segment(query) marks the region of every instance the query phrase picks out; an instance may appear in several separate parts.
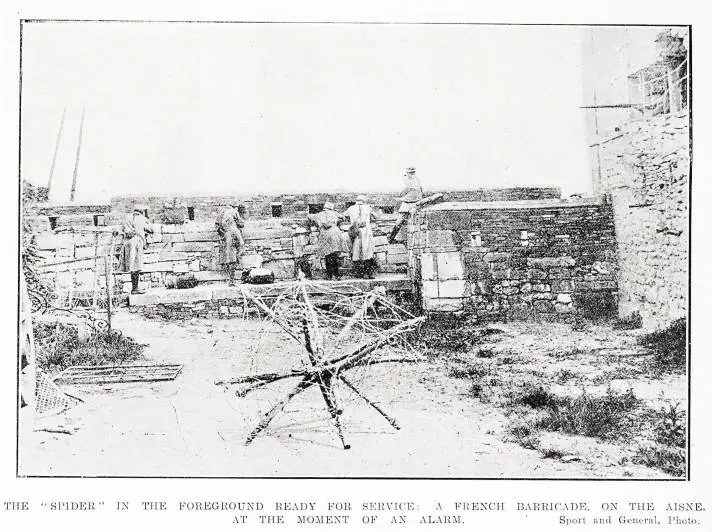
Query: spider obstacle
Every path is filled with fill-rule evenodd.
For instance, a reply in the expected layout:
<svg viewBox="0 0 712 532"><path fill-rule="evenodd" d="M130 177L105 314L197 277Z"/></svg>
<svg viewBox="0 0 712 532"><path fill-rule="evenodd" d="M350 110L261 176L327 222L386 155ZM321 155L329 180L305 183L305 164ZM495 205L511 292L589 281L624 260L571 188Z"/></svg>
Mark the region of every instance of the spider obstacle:
<svg viewBox="0 0 712 532"><path fill-rule="evenodd" d="M404 334L417 328L426 318L414 316L386 299L384 287L377 287L367 293L359 306L353 304L360 297L354 296L349 300L352 308L356 306L356 310L345 322L329 345L325 341L326 328L334 329L328 314L317 310L309 295L308 282L303 277L291 285L292 290L288 298L287 312L278 312L268 306L262 299L241 286L244 302L250 302L303 348L306 360L304 366L286 371L243 376L216 381L215 385L239 385L235 395L242 397L259 388L284 379L298 379L296 386L284 396L265 413L247 438L245 444L249 445L295 397L314 386L318 387L344 450L350 448L345 439L341 419L343 409L334 391L336 384L341 383L385 419L394 429L400 429L398 423L375 402L366 396L346 374L350 370L377 364L419 362L419 358L411 355L385 356L378 351L384 347L390 345ZM376 328L371 324L367 313L379 303L392 311L391 320L380 320ZM355 346L349 346L346 340L355 329L367 326L369 330Z"/></svg>

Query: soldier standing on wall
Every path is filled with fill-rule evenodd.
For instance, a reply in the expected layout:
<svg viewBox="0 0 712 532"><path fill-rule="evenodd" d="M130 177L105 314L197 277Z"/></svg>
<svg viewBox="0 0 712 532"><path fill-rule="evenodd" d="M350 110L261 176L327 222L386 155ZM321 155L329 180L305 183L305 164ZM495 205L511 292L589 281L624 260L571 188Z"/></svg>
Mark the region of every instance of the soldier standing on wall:
<svg viewBox="0 0 712 532"><path fill-rule="evenodd" d="M415 167L408 167L405 172L404 176L406 185L401 198L402 203L399 209L400 217L390 234L389 239L390 244L396 243L396 238L401 229L409 220L416 207L416 203L423 198L423 193L422 186L419 179L415 174Z"/></svg>
<svg viewBox="0 0 712 532"><path fill-rule="evenodd" d="M140 275L143 268L143 264L144 250L146 246L146 233L153 233L153 229L144 215L145 207L136 204L132 214L128 215L122 226L123 237L124 239L120 255L119 266L122 271L131 273L132 294L138 294L145 293L145 290L140 290L139 285Z"/></svg>
<svg viewBox="0 0 712 532"><path fill-rule="evenodd" d="M227 206L220 211L215 223L217 233L220 239L219 263L225 267L230 277L231 284L236 281L236 273L238 261L244 250L244 240L240 229L244 227L244 221L239 212L237 206Z"/></svg>

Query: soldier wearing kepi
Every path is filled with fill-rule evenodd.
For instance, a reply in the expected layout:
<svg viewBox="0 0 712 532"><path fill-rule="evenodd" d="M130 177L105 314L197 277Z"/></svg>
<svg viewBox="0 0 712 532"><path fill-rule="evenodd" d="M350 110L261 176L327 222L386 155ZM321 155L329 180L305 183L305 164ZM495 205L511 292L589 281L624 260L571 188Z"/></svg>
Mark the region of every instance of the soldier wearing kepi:
<svg viewBox="0 0 712 532"><path fill-rule="evenodd" d="M239 213L237 206L225 206L219 213L215 223L217 233L220 239L219 259L219 263L225 267L229 274L231 284L236 281L235 277L239 258L242 254L244 250L244 240L241 231L245 224L243 219Z"/></svg>
<svg viewBox="0 0 712 532"><path fill-rule="evenodd" d="M119 266L122 271L131 273L132 294L138 294L146 292L139 289L139 284L140 276L143 266L144 250L146 246L146 233L152 233L154 232L144 214L145 208L140 205L136 205L133 210L132 214L128 215L122 226L123 238L124 238L120 256Z"/></svg>
<svg viewBox="0 0 712 532"><path fill-rule="evenodd" d="M405 188L403 192L403 196L400 198L402 202L399 209L400 217L390 234L388 242L392 244L396 242L396 238L402 227L409 221L411 214L415 211L417 202L423 199L423 193L422 186L419 179L415 174L415 167L408 167L405 172Z"/></svg>

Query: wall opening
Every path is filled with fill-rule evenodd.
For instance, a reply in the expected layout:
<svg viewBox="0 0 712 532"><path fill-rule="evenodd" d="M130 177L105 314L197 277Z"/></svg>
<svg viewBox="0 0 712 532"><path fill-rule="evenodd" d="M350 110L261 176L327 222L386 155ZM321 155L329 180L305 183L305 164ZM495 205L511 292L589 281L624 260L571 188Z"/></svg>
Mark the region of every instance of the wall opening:
<svg viewBox="0 0 712 532"><path fill-rule="evenodd" d="M188 218L190 221L194 221L195 217L195 211L194 207L191 206L187 207L188 217Z"/></svg>
<svg viewBox="0 0 712 532"><path fill-rule="evenodd" d="M283 216L283 204L281 203L272 203L271 206L271 213L272 217L278 218Z"/></svg>
<svg viewBox="0 0 712 532"><path fill-rule="evenodd" d="M50 227L52 230L56 229L58 220L58 216L49 216L49 219Z"/></svg>
<svg viewBox="0 0 712 532"><path fill-rule="evenodd" d="M308 213L311 214L316 214L322 211L324 203L322 202L320 203L309 203L308 206Z"/></svg>
<svg viewBox="0 0 712 532"><path fill-rule="evenodd" d="M382 205L380 208L384 214L393 214L395 211L395 207L392 205Z"/></svg>

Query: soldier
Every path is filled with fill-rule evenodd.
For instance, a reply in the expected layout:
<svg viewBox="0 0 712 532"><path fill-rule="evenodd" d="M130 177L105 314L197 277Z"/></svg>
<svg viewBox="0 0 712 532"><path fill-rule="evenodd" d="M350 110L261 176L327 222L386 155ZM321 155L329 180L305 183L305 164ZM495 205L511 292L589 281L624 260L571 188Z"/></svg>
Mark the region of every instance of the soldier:
<svg viewBox="0 0 712 532"><path fill-rule="evenodd" d="M139 285L140 275L143 268L143 262L144 250L146 246L146 233L153 233L153 230L143 213L144 210L142 206L136 205L132 214L128 215L122 226L123 237L124 239L119 261L120 269L131 274L132 294L138 294L145 293L145 290L140 290Z"/></svg>
<svg viewBox="0 0 712 532"><path fill-rule="evenodd" d="M309 221L317 225L319 229L319 235L317 245L317 251L320 257L324 259L325 263L327 279L340 279L339 260L341 253L344 249L341 230L338 225L339 219L339 215L334 209L334 204L331 202L325 202L322 211L316 214L307 214Z"/></svg>
<svg viewBox="0 0 712 532"><path fill-rule="evenodd" d="M403 225L407 223L411 215L415 210L417 202L423 199L423 193L422 186L419 179L415 174L415 167L407 167L404 177L406 185L401 198L402 202L399 209L400 217L390 234L388 242L392 244L396 242L396 238Z"/></svg>
<svg viewBox="0 0 712 532"><path fill-rule="evenodd" d="M352 241L352 259L354 266L354 274L358 277L375 278L375 271L376 267L375 258L375 244L371 224L371 220L378 219L371 206L365 203L365 195L358 195L356 199L356 204L349 207L342 215L348 218L351 224L349 231Z"/></svg>
<svg viewBox="0 0 712 532"><path fill-rule="evenodd" d="M237 206L227 206L220 211L215 223L216 230L220 238L220 242L219 263L225 267L230 277L230 283L236 282L236 273L238 261L244 250L244 240L240 229L244 227L244 220L240 215Z"/></svg>

